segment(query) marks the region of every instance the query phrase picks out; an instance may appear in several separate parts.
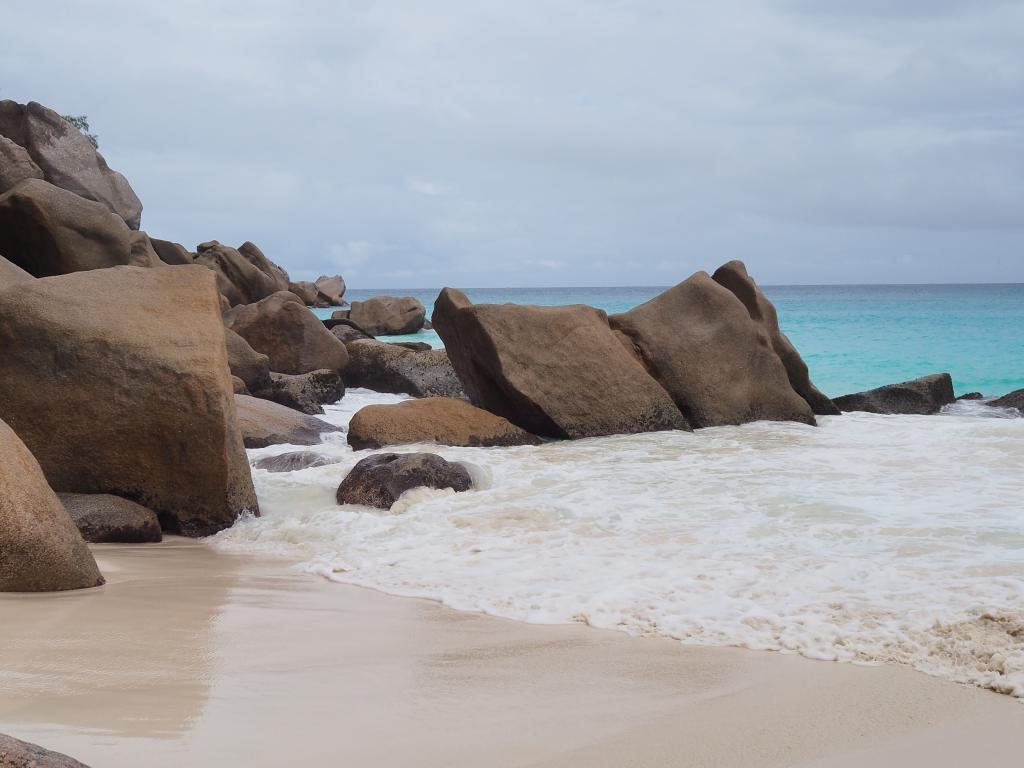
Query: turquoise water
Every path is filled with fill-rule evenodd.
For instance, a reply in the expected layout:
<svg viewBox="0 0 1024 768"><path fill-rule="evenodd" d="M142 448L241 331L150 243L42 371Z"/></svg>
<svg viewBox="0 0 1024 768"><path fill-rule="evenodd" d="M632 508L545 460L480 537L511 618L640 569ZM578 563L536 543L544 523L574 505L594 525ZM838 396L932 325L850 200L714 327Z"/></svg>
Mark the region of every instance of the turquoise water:
<svg viewBox="0 0 1024 768"><path fill-rule="evenodd" d="M976 390L988 395L999 395L1024 387L1024 284L991 285L813 286L768 286L763 289L777 307L781 326L806 359L816 384L831 397L940 371L950 371L958 394ZM581 288L485 288L465 290L473 302L551 305L581 303L599 307L611 314L627 310L655 296L663 287ZM346 300L359 300L384 293L416 296L425 304L429 317L438 289L352 290L347 291ZM418 340L442 346L436 333L427 331L388 340ZM320 317L329 317L332 310L315 310Z"/></svg>

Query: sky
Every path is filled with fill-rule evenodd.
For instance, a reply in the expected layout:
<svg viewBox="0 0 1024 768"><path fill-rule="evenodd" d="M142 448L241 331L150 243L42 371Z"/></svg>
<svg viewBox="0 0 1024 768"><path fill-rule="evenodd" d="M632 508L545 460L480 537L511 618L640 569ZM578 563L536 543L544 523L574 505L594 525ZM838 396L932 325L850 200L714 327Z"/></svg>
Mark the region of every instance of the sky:
<svg viewBox="0 0 1024 768"><path fill-rule="evenodd" d="M632 0L434 0L430 2L166 0L36 1L5 6L0 34L0 98L39 101L63 113L87 115L109 165L125 174L144 204L142 229L193 248L200 241L255 242L297 280L341 272L355 288L668 285L737 257L764 284L1024 282L1024 3L995 0L722 0L707 2Z"/></svg>

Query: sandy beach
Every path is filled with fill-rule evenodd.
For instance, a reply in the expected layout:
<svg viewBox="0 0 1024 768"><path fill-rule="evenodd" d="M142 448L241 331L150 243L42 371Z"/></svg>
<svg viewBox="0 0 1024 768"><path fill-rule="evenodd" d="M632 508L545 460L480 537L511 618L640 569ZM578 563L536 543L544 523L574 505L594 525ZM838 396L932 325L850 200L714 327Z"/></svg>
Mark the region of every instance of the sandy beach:
<svg viewBox="0 0 1024 768"><path fill-rule="evenodd" d="M700 766L1009 765L1024 751L1024 705L1009 697L939 680L899 667L867 667L812 661L793 655L698 647L578 626L537 626L452 611L432 602L397 598L296 573L283 560L219 553L202 543L172 538L162 544L92 548L109 583L100 589L71 593L2 596L0 730L69 754L95 767L343 764L361 766Z"/></svg>

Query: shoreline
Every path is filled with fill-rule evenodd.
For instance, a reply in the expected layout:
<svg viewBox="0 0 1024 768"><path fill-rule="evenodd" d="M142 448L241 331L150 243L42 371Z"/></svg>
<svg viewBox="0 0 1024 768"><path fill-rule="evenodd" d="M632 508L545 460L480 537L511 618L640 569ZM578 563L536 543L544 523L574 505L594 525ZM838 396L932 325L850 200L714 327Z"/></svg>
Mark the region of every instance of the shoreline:
<svg viewBox="0 0 1024 768"><path fill-rule="evenodd" d="M205 543L170 538L163 544L92 547L109 583L87 592L0 596L0 647L4 647L0 732L41 744L94 766L222 765L230 759L261 765L344 760L355 765L789 765L901 765L928 760L933 765L1010 763L1024 746L1024 708L1013 698L953 683L895 666L868 667L815 661L793 654L689 645L578 625L535 625L449 609L431 600L398 597L289 570L281 558L220 552Z"/></svg>

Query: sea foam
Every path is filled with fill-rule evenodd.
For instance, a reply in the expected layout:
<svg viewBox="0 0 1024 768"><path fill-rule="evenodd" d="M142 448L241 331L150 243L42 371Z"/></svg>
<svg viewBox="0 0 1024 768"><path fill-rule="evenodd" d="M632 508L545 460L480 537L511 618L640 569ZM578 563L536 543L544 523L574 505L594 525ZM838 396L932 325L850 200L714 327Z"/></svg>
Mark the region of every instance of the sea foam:
<svg viewBox="0 0 1024 768"><path fill-rule="evenodd" d="M219 547L275 552L299 558L304 569L334 580L442 602L454 608L539 623L576 622L696 643L798 652L812 658L864 663L897 662L940 676L1024 698L1024 418L997 418L983 405L963 404L938 417L855 414L820 419L821 427L775 423L546 443L542 446L481 449L424 445L395 447L396 452L429 450L472 465L478 487L467 493L418 489L405 495L390 512L335 504L334 492L351 465L372 451L352 452L339 433L313 449L338 457L342 463L287 473L253 472L263 517L244 520L212 539ZM362 405L404 398L351 389L339 406L328 406L326 419L343 426ZM275 446L249 452L252 459L295 449Z"/></svg>

